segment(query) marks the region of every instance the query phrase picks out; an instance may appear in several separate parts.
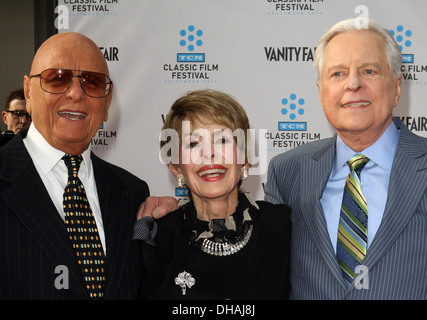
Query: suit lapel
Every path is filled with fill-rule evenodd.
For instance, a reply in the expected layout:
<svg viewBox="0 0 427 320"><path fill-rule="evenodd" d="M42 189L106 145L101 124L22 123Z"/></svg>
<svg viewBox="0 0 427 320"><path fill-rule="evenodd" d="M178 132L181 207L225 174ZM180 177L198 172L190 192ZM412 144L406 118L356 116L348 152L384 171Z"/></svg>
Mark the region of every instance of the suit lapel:
<svg viewBox="0 0 427 320"><path fill-rule="evenodd" d="M105 299L110 299L114 298L119 286L125 267L124 261L127 261L127 257L131 252L130 244L133 227L136 217L136 212L132 206L133 202L129 194L126 190L126 186L120 181L116 175L111 173L111 168L107 167L101 160L92 153L92 159L100 206L103 220L107 251L106 256L106 286Z"/></svg>
<svg viewBox="0 0 427 320"><path fill-rule="evenodd" d="M413 134L399 121L395 121L398 128L401 130L399 142L396 153L391 172L388 196L382 222L368 251L364 263L371 270L386 253L396 240L411 219L418 205L421 198L425 193L427 177L427 158L425 152L424 147L421 143L420 138Z"/></svg>
<svg viewBox="0 0 427 320"><path fill-rule="evenodd" d="M0 195L13 213L17 216L49 258L54 266L64 265L68 268L70 279L70 289L75 291L76 294L83 299L88 297L83 286L81 272L70 246L68 242L68 236L66 232L65 226L49 196L41 179L23 143L22 138L19 137L17 140L11 141L7 151L4 155L4 164L2 172L0 172L0 179L10 184Z"/></svg>
<svg viewBox="0 0 427 320"><path fill-rule="evenodd" d="M336 136L325 140L324 146L311 157L301 158L301 187L300 192L301 204L301 210L309 230L320 254L326 265L337 280L343 284L343 277L335 256L334 250L331 243L326 221L320 200L330 175L335 153L335 148Z"/></svg>

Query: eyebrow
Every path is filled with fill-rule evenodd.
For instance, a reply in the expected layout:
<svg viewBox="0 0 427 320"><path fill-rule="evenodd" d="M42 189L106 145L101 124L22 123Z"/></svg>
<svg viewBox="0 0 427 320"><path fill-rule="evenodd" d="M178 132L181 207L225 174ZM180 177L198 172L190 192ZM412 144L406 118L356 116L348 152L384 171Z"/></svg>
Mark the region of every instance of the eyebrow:
<svg viewBox="0 0 427 320"><path fill-rule="evenodd" d="M371 66L373 66L377 68L380 68L381 66L379 63L375 62L365 62L367 63L363 63L357 68L363 68ZM326 69L326 71L329 71L335 69L348 69L348 65L342 64L336 64L338 65L334 65Z"/></svg>

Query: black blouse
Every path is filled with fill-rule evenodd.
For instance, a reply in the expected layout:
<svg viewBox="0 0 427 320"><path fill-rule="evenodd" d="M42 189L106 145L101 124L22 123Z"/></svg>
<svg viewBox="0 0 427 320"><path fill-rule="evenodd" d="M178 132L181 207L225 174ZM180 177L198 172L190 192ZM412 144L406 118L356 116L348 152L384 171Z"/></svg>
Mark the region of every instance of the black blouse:
<svg viewBox="0 0 427 320"><path fill-rule="evenodd" d="M216 219L215 223L204 222L197 219L194 207L191 202L158 220L158 232L155 247L144 243L143 252L143 274L142 299L150 299L180 300L187 299L194 300L198 299L221 300L226 299L239 300L288 299L290 292L290 244L291 232L290 209L284 205L275 205L262 201L253 202L241 193L236 211L226 223L225 219ZM221 256L203 252L200 245L204 237L224 237L233 242L243 239L250 225L254 225L248 242L237 253ZM230 224L235 226L230 228Z"/></svg>

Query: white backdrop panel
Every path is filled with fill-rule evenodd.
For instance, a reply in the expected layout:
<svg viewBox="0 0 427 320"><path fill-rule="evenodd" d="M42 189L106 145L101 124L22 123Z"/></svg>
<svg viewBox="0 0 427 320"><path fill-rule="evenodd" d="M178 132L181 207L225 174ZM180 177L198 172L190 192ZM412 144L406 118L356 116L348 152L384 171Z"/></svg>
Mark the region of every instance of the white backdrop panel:
<svg viewBox="0 0 427 320"><path fill-rule="evenodd" d="M312 59L319 38L331 26L340 20L360 16L354 9L361 4L358 0L291 1L257 0L61 0L58 5L67 7L68 30L59 28L59 32L75 31L85 34L95 41L107 58L114 85L114 95L108 119L91 143L93 151L105 159L127 169L148 182L153 195L175 195L176 182L165 165L159 161L159 133L162 126L162 118L176 99L189 90L208 88L221 90L234 96L246 109L256 133L266 130L267 147L257 152L265 157L265 161L302 143L331 136L333 132L324 115L319 102ZM420 0L364 0L363 12L394 32L406 60L403 66L402 97L394 115L402 117L410 129L420 135L427 136L425 109L427 77L427 39L424 15L427 9L427 2ZM258 200L263 198L262 184L266 182L266 173L251 175L244 185L245 189L252 192ZM185 54L188 59L205 58L201 61L178 61L178 54ZM57 19L65 17L60 10Z"/></svg>

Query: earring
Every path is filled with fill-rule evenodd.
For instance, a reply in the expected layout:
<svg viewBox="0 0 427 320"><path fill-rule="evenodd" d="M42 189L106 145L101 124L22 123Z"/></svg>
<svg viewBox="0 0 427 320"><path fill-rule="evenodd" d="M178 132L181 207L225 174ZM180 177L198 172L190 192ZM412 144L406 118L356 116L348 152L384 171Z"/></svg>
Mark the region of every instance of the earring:
<svg viewBox="0 0 427 320"><path fill-rule="evenodd" d="M179 176L177 181L178 187L183 188L185 186L185 182L183 176Z"/></svg>
<svg viewBox="0 0 427 320"><path fill-rule="evenodd" d="M246 168L242 168L242 172L241 179L242 181L246 179L248 176L248 170Z"/></svg>

